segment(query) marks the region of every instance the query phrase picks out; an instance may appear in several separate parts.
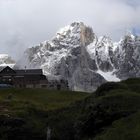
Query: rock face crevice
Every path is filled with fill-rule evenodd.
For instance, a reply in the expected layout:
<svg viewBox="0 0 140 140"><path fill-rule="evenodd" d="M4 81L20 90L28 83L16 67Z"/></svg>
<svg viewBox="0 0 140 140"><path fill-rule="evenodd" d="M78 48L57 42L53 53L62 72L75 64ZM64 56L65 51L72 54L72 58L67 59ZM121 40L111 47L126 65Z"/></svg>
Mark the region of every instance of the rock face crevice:
<svg viewBox="0 0 140 140"><path fill-rule="evenodd" d="M68 80L69 86L72 90L85 91L91 92L95 90L99 86L107 81L118 81L122 79L126 79L130 77L140 77L140 37L129 34L122 38L118 43L114 43L109 37L103 36L98 38L93 31L92 28L85 25L81 22L75 22L59 30L56 35L52 40L43 42L36 46L26 50L22 58L17 62L16 66L23 69L26 65L27 68L42 68L44 73L48 78L53 79L57 79L62 78Z"/></svg>

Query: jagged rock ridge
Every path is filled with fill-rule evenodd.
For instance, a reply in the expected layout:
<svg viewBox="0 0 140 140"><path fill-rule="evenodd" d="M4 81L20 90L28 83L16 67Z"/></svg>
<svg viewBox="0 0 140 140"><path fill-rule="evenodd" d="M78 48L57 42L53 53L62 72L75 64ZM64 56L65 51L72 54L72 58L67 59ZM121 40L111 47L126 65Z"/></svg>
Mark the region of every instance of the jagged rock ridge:
<svg viewBox="0 0 140 140"><path fill-rule="evenodd" d="M62 78L69 81L69 86L72 90L85 91L91 92L95 90L98 86L107 81L118 81L122 79L126 79L130 77L140 77L140 55L139 57L140 51L140 37L133 36L130 34L121 39L121 41L117 43L113 43L111 39L105 36L98 38L93 31L92 28L85 25L81 22L75 22L63 28L57 32L55 37L50 41L46 41L42 43L37 46L30 48L26 50L23 57L17 62L16 66L23 68L26 66L28 68L42 68L45 75L49 78L58 79Z"/></svg>

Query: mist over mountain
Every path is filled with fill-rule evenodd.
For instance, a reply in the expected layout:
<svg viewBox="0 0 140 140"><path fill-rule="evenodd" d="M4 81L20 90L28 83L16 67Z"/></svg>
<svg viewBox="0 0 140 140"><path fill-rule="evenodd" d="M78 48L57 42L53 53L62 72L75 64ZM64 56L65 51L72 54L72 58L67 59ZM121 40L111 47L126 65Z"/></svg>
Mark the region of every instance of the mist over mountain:
<svg viewBox="0 0 140 140"><path fill-rule="evenodd" d="M16 63L9 55L5 54L0 54L0 67L10 66L11 68L14 67L15 63Z"/></svg>
<svg viewBox="0 0 140 140"><path fill-rule="evenodd" d="M98 37L94 32L91 27L88 26L81 22L75 22L59 30L53 38L49 41L45 41L31 48L27 49L21 59L16 63L16 67L21 68L25 68L25 66L28 68L39 68L43 69L44 74L50 79L63 79L68 80L69 86L71 90L82 91L86 91L90 92L95 90L99 86L107 81L118 81L133 77L140 77L140 55L139 57L140 51L140 37L132 35L131 33L127 33L119 42L113 42L110 38L106 36Z"/></svg>
<svg viewBox="0 0 140 140"><path fill-rule="evenodd" d="M139 18L140 12L140 0L101 0L103 1L95 0L57 0L59 1L53 0L22 0L0 0L0 17L1 21L0 26L0 52L8 54L17 60L21 55L22 52L29 47L34 46L40 42L51 39L58 29L75 21L83 21L84 23L92 26L94 31L98 36L105 35L110 36L114 41L118 41L122 35L124 35L126 29L135 29L136 33L140 35L140 22Z"/></svg>

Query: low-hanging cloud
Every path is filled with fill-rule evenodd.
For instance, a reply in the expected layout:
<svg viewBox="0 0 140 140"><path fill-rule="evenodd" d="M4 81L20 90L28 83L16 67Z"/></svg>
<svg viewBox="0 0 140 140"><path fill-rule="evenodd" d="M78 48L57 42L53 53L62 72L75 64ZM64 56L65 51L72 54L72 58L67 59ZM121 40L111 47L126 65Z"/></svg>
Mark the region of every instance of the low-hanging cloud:
<svg viewBox="0 0 140 140"><path fill-rule="evenodd" d="M27 47L31 47L36 44L40 43L42 41L51 39L55 34L58 29L72 22L77 21L82 21L89 26L93 27L94 32L98 35L106 35L110 36L113 40L117 40L124 34L126 29L136 28L135 30L139 31L140 25L140 17L139 19L140 11L140 0L0 0L0 53L7 53L14 57L14 58L18 58Z"/></svg>

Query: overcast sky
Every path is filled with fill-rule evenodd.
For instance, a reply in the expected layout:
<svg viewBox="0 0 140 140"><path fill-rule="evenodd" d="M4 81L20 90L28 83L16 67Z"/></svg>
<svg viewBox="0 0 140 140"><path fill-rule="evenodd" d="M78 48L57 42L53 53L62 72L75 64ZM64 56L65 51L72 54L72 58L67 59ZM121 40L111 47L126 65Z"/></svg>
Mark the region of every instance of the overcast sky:
<svg viewBox="0 0 140 140"><path fill-rule="evenodd" d="M117 41L121 36L125 34L125 29L134 29L137 34L140 32L140 0L0 0L0 53L7 53L14 57L14 58L18 58L25 49L32 46L40 43L45 40L50 40L60 28L71 23L75 21L82 21L86 24L92 27L94 32L99 36L104 35L110 36L113 40Z"/></svg>

